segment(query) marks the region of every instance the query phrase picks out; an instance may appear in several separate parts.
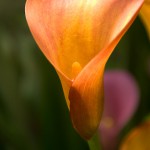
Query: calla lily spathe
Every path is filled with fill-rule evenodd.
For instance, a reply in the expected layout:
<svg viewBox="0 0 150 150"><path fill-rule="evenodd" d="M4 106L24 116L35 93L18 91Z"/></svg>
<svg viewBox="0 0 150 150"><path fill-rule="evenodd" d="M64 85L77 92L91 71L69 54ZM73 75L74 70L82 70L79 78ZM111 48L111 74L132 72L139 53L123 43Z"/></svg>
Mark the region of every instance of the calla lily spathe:
<svg viewBox="0 0 150 150"><path fill-rule="evenodd" d="M102 113L103 107L103 74L106 62L120 39L132 23L139 11L144 1L145 0L27 0L26 5L26 18L30 29L37 43L44 54L55 68L60 78L63 88L66 100L74 127L84 139L90 139L98 128Z"/></svg>

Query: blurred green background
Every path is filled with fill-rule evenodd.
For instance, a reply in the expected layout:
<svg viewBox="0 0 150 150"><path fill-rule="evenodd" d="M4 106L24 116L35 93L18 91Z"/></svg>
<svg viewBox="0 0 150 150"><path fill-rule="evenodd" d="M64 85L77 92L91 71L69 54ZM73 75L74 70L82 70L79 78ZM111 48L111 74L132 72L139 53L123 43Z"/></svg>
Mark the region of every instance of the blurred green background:
<svg viewBox="0 0 150 150"><path fill-rule="evenodd" d="M17 0L13 1L7 0L0 0L0 150L89 150L87 143L83 140L80 137L74 130L71 123L69 113L64 98L60 82L56 73L52 66L46 59L35 43L28 28L25 18L24 9L25 1ZM143 120L147 116L150 114L150 44L145 30L139 18L137 18L133 25L123 38L112 55L107 64L107 69L126 69L133 75L139 84L141 97L139 107L134 117L124 130L124 134L132 127Z"/></svg>

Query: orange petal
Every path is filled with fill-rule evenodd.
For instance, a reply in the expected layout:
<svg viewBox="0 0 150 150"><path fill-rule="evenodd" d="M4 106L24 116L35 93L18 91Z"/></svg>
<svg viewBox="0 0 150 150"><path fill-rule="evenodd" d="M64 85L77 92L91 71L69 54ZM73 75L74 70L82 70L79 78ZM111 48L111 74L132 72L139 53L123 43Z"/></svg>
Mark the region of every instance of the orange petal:
<svg viewBox="0 0 150 150"><path fill-rule="evenodd" d="M104 0L106 1L98 0L27 0L26 5L26 18L31 31L37 43L47 58L53 65L57 71L61 80L68 106L70 105L71 117L75 127L82 137L89 138L93 135L98 126L101 117L103 94L103 73L106 62L109 56L124 33L128 28L136 16L144 0ZM69 93L70 104L68 98Z"/></svg>
<svg viewBox="0 0 150 150"><path fill-rule="evenodd" d="M145 2L140 12L140 15L143 22L147 30L149 37L150 39L150 0L149 0L145 1Z"/></svg>
<svg viewBox="0 0 150 150"><path fill-rule="evenodd" d="M114 3L114 1L109 5L113 6L113 8L116 14L120 14L117 17L118 21L115 25L110 35L111 35L112 42L111 42L106 46L109 46L101 50L102 51L90 61L83 69L76 78L73 83L69 93L70 105L70 111L73 124L76 129L81 136L86 139L90 139L98 128L102 113L103 105L103 76L105 65L108 59L114 48L122 36L131 24L138 12L143 2L139 1L132 1L130 0L128 4L127 1L118 1L118 3ZM113 11L109 15L114 17L110 19L115 20L116 18L112 15ZM123 7L118 8L119 4ZM128 13L131 12L133 13Z"/></svg>
<svg viewBox="0 0 150 150"><path fill-rule="evenodd" d="M121 146L120 150L149 150L150 148L150 121L148 121L146 122L132 130L123 141L121 145Z"/></svg>
<svg viewBox="0 0 150 150"><path fill-rule="evenodd" d="M26 5L26 16L28 24L33 35L36 41L43 52L50 62L61 72L66 76L72 80L72 65L74 62L78 62L82 68L102 49L108 45L128 22L130 18L135 12L143 0L108 0L104 1L100 0L27 0Z"/></svg>

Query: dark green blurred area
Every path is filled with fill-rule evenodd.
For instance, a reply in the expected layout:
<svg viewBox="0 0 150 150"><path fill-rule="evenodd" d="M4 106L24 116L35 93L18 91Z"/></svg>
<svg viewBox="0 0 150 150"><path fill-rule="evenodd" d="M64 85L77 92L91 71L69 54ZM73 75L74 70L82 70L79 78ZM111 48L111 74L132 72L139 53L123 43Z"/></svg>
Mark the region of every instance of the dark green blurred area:
<svg viewBox="0 0 150 150"><path fill-rule="evenodd" d="M60 82L56 73L51 65L38 48L32 37L27 25L25 18L24 9L25 1L15 0L16 1L2 0L0 2L0 150L89 150L88 145L79 136L74 130L71 123L69 113L64 98ZM110 59L107 65L107 69L119 68L128 70L135 78L139 84L141 95L140 104L138 110L133 119L126 128L124 132L126 132L132 127L142 121L150 112L150 44L145 30L138 17L130 29L120 42Z"/></svg>

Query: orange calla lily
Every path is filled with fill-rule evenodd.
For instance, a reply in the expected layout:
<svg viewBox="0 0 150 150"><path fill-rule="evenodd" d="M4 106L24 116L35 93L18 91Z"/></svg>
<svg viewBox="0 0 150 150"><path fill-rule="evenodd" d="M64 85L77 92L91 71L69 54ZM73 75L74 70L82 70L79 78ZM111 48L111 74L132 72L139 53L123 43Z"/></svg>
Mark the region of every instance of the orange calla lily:
<svg viewBox="0 0 150 150"><path fill-rule="evenodd" d="M147 121L135 128L129 133L122 143L121 146L120 150L149 150L150 148L150 120L148 121Z"/></svg>
<svg viewBox="0 0 150 150"><path fill-rule="evenodd" d="M78 133L85 139L90 139L98 128L102 113L103 105L103 75L106 62L120 39L132 23L139 11L144 1L145 0L27 0L26 5L26 16L29 27L37 43L44 54L55 68L60 78L63 88L73 124Z"/></svg>
<svg viewBox="0 0 150 150"><path fill-rule="evenodd" d="M142 20L148 32L149 37L150 39L150 0L145 0L144 4L141 9L140 14Z"/></svg>

